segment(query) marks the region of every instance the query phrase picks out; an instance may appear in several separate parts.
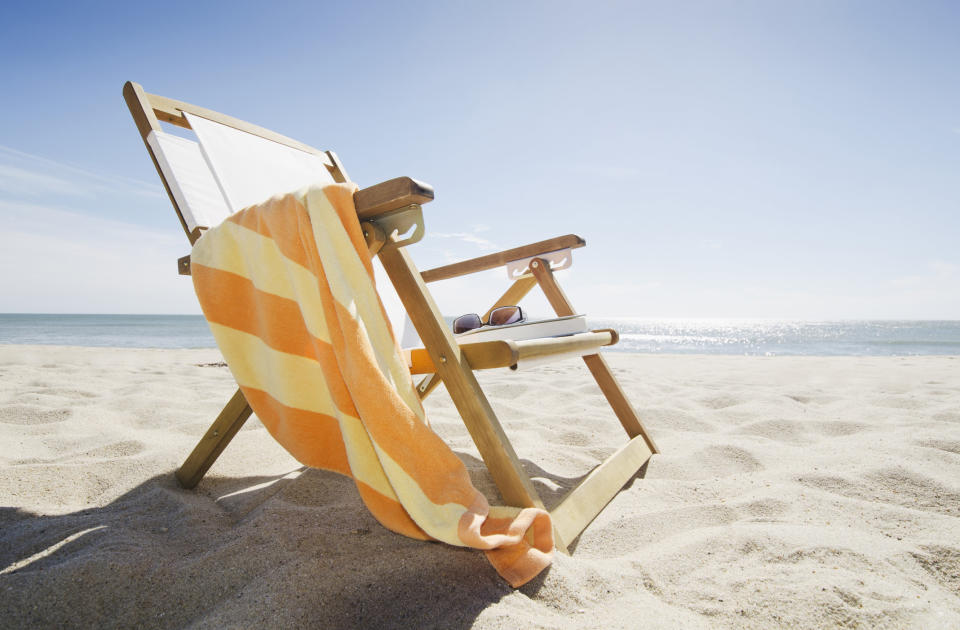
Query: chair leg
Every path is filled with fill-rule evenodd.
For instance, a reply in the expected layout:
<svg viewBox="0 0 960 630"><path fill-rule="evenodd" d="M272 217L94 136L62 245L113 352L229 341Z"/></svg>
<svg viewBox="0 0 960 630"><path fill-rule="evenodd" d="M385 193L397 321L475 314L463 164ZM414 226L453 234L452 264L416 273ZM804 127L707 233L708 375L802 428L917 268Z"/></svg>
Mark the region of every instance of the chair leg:
<svg viewBox="0 0 960 630"><path fill-rule="evenodd" d="M485 322L493 310L501 306L516 305L522 300L537 283L536 279L530 276L524 276L515 281L508 289L481 318ZM425 399L442 381L437 374L430 374L421 380L417 386L417 392L421 399Z"/></svg>
<svg viewBox="0 0 960 630"><path fill-rule="evenodd" d="M543 508L543 504L481 388L470 366L453 337L428 291L421 275L403 248L388 246L379 251L380 259L405 308L429 353L435 367L494 480L506 504L519 507L538 507Z"/></svg>
<svg viewBox="0 0 960 630"><path fill-rule="evenodd" d="M225 406L209 429L176 473L176 477L181 486L188 489L196 486L252 413L242 392L239 387L230 400Z"/></svg>
<svg viewBox="0 0 960 630"><path fill-rule="evenodd" d="M436 373L432 374L429 374L422 379L416 386L416 390L421 400L425 399L442 381Z"/></svg>
<svg viewBox="0 0 960 630"><path fill-rule="evenodd" d="M652 454L660 453L657 446L643 425L638 415L626 396L603 357L598 354L584 356L583 359L625 430L631 439L641 434ZM573 306L557 282L548 262L538 258L530 263L530 269L557 315L561 317L576 314Z"/></svg>
<svg viewBox="0 0 960 630"><path fill-rule="evenodd" d="M642 436L637 436L616 452L595 469L575 488L567 494L551 512L554 525L555 536L565 541L572 541L578 536L648 461L652 454Z"/></svg>

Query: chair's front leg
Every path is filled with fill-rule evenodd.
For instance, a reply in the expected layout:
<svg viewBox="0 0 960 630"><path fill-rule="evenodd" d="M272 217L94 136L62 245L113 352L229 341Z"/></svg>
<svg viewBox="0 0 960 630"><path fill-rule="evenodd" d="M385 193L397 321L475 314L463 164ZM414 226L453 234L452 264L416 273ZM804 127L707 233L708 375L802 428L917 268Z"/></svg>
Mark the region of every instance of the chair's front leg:
<svg viewBox="0 0 960 630"><path fill-rule="evenodd" d="M176 478L184 488L192 488L196 486L210 467L219 456L250 416L252 411L239 387L230 400L225 406L209 429L176 473Z"/></svg>

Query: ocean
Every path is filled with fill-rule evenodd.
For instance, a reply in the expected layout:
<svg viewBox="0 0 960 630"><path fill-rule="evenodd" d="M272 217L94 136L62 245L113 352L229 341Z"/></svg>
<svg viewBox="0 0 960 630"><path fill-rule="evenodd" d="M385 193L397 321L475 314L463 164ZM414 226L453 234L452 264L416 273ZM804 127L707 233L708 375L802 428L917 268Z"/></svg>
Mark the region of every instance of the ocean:
<svg viewBox="0 0 960 630"><path fill-rule="evenodd" d="M960 321L890 320L795 321L781 320L598 318L587 320L590 328L614 328L620 332L621 342L608 350L616 352L774 356L788 355L847 356L960 355ZM0 344L35 344L107 347L166 348L206 348L216 346L204 318L199 315L74 315L52 314L0 314Z"/></svg>

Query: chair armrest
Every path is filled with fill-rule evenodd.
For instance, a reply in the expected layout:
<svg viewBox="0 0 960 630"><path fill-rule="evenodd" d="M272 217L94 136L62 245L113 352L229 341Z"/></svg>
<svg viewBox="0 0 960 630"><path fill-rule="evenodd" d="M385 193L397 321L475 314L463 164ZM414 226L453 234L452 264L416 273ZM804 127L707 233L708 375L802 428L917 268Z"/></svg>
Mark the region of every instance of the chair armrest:
<svg viewBox="0 0 960 630"><path fill-rule="evenodd" d="M361 222L385 213L414 204L421 204L426 203L434 199L434 191L431 186L408 177L399 177L357 191L353 197L358 217ZM191 275L190 255L178 259L178 275Z"/></svg>
<svg viewBox="0 0 960 630"><path fill-rule="evenodd" d="M599 329L572 335L515 341L504 340L470 343L466 343L459 346L472 370L508 367L514 370L519 362L572 353L593 354L599 347L614 345L619 341L619 334L614 329ZM434 364L425 348L404 350L411 374L427 374L436 372Z"/></svg>
<svg viewBox="0 0 960 630"><path fill-rule="evenodd" d="M421 204L426 203L434 199L434 191L431 186L408 177L399 177L357 191L354 195L354 201L358 217L361 222L382 214L414 204Z"/></svg>
<svg viewBox="0 0 960 630"><path fill-rule="evenodd" d="M577 235L569 234L558 237L452 264L424 271L421 275L423 280L428 283L456 277L499 267L515 260L519 260L563 249L572 249L586 246L586 241Z"/></svg>
<svg viewBox="0 0 960 630"><path fill-rule="evenodd" d="M463 344L459 346L472 369L485 369L515 366L519 358L517 343L509 340L492 341ZM417 348L403 351L407 356L408 365L412 374L428 374L437 372L426 348Z"/></svg>

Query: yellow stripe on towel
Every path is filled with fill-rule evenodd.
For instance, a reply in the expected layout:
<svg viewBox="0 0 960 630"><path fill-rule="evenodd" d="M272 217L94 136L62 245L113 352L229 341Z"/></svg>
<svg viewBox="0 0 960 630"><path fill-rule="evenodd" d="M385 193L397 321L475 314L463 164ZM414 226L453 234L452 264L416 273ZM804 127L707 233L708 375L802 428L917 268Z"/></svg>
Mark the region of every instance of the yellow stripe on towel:
<svg viewBox="0 0 960 630"><path fill-rule="evenodd" d="M553 542L549 514L538 509L492 508L472 485L461 461L429 428L406 365L376 292L371 262L352 203L354 185L342 184L306 189L245 209L206 233L197 241L192 254L194 286L219 348L254 411L275 438L301 462L352 476L367 507L385 527L405 535L482 549L498 572L515 587L525 583L550 564Z"/></svg>

